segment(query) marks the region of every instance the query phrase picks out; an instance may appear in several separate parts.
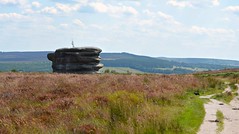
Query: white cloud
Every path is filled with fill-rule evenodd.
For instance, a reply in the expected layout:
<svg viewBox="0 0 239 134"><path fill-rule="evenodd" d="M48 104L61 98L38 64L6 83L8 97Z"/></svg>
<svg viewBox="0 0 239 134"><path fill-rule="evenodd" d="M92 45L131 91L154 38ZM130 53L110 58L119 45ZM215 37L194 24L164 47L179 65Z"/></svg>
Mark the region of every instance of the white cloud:
<svg viewBox="0 0 239 134"><path fill-rule="evenodd" d="M37 12L30 8L27 9L26 10L25 8L24 13L31 14L35 13Z"/></svg>
<svg viewBox="0 0 239 134"><path fill-rule="evenodd" d="M228 35L233 34L234 34L234 31L232 30L225 29L219 28L215 29L211 28L208 28L196 26L192 26L190 30L191 32L199 34L213 35L214 34L230 34Z"/></svg>
<svg viewBox="0 0 239 134"><path fill-rule="evenodd" d="M211 5L215 6L219 6L220 4L220 0L169 0L167 3L167 4L175 7L184 8L189 7L198 8L207 7L211 7Z"/></svg>
<svg viewBox="0 0 239 134"><path fill-rule="evenodd" d="M166 3L172 6L183 8L188 7L193 7L193 4L189 1L180 1L174 0L170 0Z"/></svg>
<svg viewBox="0 0 239 134"><path fill-rule="evenodd" d="M212 0L212 4L215 6L221 5L220 4L219 0Z"/></svg>
<svg viewBox="0 0 239 134"><path fill-rule="evenodd" d="M170 15L160 11L156 12L153 12L149 10L144 10L143 13L147 15L147 16L151 18L152 19L145 20L141 20L137 23L141 23L141 25L151 25L155 24L155 21L160 21L164 20L162 21L175 25L180 25L181 23L175 20L173 16ZM161 20L158 20L159 19Z"/></svg>
<svg viewBox="0 0 239 134"><path fill-rule="evenodd" d="M56 6L58 9L64 12L78 11L76 10L80 9L81 6L78 4L74 5L70 5L66 4L57 3Z"/></svg>
<svg viewBox="0 0 239 134"><path fill-rule="evenodd" d="M12 19L16 20L14 19L22 19L26 18L26 17L20 14L16 13L2 13L4 14L0 14L0 20Z"/></svg>
<svg viewBox="0 0 239 134"><path fill-rule="evenodd" d="M57 9L53 7L46 7L42 9L41 12L43 13L56 14L58 13Z"/></svg>
<svg viewBox="0 0 239 134"><path fill-rule="evenodd" d="M70 25L64 23L59 25L62 27L66 28Z"/></svg>
<svg viewBox="0 0 239 134"><path fill-rule="evenodd" d="M92 2L94 3L90 3L90 6L96 10L98 12L102 13L117 14L127 14L136 15L138 14L137 10L132 7L128 6L120 5L122 6L115 6L108 4L106 4L98 2Z"/></svg>
<svg viewBox="0 0 239 134"><path fill-rule="evenodd" d="M157 14L156 13L149 10L144 10L143 13L152 18L157 17Z"/></svg>
<svg viewBox="0 0 239 134"><path fill-rule="evenodd" d="M48 25L45 27L49 30L56 30L56 27L52 25Z"/></svg>
<svg viewBox="0 0 239 134"><path fill-rule="evenodd" d="M224 9L226 11L239 12L239 6L229 6Z"/></svg>
<svg viewBox="0 0 239 134"><path fill-rule="evenodd" d="M94 2L96 3L91 3L90 6L92 6L96 11L101 12L107 12L108 8L105 4L97 2L98 3Z"/></svg>
<svg viewBox="0 0 239 134"><path fill-rule="evenodd" d="M39 2L35 1L33 3L32 1L32 6L36 7L37 8L41 7L41 4Z"/></svg>
<svg viewBox="0 0 239 134"><path fill-rule="evenodd" d="M135 18L132 18L128 20L127 21L127 26L129 24L141 26L153 26L157 23L155 23L155 20L151 19L144 19L133 17Z"/></svg>
<svg viewBox="0 0 239 134"><path fill-rule="evenodd" d="M92 24L89 26L95 29L99 29L102 30L104 28L101 26L96 24Z"/></svg>
<svg viewBox="0 0 239 134"><path fill-rule="evenodd" d="M73 23L81 27L85 27L85 25L80 19L76 19L72 21L74 22Z"/></svg>
<svg viewBox="0 0 239 134"><path fill-rule="evenodd" d="M232 20L230 18L226 17L221 19L223 20L222 21L226 22L230 22Z"/></svg>
<svg viewBox="0 0 239 134"><path fill-rule="evenodd" d="M144 26L146 25L151 26L154 24L154 21L150 19L148 20L142 20L138 21L138 24Z"/></svg>
<svg viewBox="0 0 239 134"><path fill-rule="evenodd" d="M0 0L0 4L11 4L15 5L20 6L20 7L26 9L24 8L29 8L31 5L28 4L28 0Z"/></svg>
<svg viewBox="0 0 239 134"><path fill-rule="evenodd" d="M167 20L169 20L173 19L172 16L169 15L159 11L158 14L159 16Z"/></svg>
<svg viewBox="0 0 239 134"><path fill-rule="evenodd" d="M0 4L17 4L19 2L16 0L0 0Z"/></svg>
<svg viewBox="0 0 239 134"><path fill-rule="evenodd" d="M28 5L28 1L26 0L0 0L0 4L10 4L19 5L23 7L29 6Z"/></svg>
<svg viewBox="0 0 239 134"><path fill-rule="evenodd" d="M89 2L89 0L74 0L76 1L80 4L83 5L87 5Z"/></svg>
<svg viewBox="0 0 239 134"><path fill-rule="evenodd" d="M180 25L181 23L175 20L172 16L159 11L157 14L162 18L168 22L176 25Z"/></svg>

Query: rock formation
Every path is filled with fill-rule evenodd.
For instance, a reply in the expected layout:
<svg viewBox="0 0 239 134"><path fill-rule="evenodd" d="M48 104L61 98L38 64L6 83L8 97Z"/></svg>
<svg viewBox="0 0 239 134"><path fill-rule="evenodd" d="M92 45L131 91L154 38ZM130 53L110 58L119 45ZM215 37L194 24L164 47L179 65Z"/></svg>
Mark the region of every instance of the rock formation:
<svg viewBox="0 0 239 134"><path fill-rule="evenodd" d="M97 73L98 70L103 67L103 64L100 64L101 57L100 59L99 55L102 50L98 48L90 47L83 47L81 48L66 48L58 49L53 53L49 53L47 56L50 61L52 61L52 64L53 72L64 73Z"/></svg>

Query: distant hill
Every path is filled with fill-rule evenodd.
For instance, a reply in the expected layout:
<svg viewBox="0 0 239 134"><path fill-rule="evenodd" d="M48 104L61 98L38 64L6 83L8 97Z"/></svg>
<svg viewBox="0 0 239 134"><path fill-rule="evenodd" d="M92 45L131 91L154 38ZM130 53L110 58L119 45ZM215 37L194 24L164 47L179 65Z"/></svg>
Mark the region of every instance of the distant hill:
<svg viewBox="0 0 239 134"><path fill-rule="evenodd" d="M50 52L44 51L40 51L42 52L0 52L0 71L9 71L14 70L26 72L52 72L50 60L49 62L46 55Z"/></svg>
<svg viewBox="0 0 239 134"><path fill-rule="evenodd" d="M159 57L159 59L171 61L175 61L177 62L195 64L199 63L204 64L222 65L237 66L239 66L239 61L233 60L228 60L216 59L200 58L171 58Z"/></svg>
<svg viewBox="0 0 239 134"><path fill-rule="evenodd" d="M0 52L0 62L41 62L48 61L47 57L47 53L48 55L49 51L41 51L39 52Z"/></svg>
<svg viewBox="0 0 239 134"><path fill-rule="evenodd" d="M163 58L156 58L152 57L135 55L127 53L102 53L101 58L102 56L102 61L105 66L118 67L128 67L139 70L144 72L157 73L169 74L174 73L179 74L186 73L190 73L198 71L216 70L220 69L231 68L238 68L239 66L233 65L227 65L227 63L222 64L224 60L218 60L220 64L210 64L206 58L204 62L203 62L203 58L201 62L194 62L188 63L190 62L184 62L174 59L175 60L170 60L166 58L162 59ZM235 61L233 62L237 62L239 61Z"/></svg>
<svg viewBox="0 0 239 134"><path fill-rule="evenodd" d="M128 53L102 53L101 55L102 59L102 63L107 67L118 67L129 68L137 70L142 72L153 73L174 74L172 73L179 74L190 73L194 72L212 70L216 70L228 68L239 68L239 61L229 60L211 59L189 58L155 58L153 57L136 55ZM14 69L26 72L52 72L51 66L51 62L47 58L48 51L44 51L42 52L0 52L0 71L9 71Z"/></svg>

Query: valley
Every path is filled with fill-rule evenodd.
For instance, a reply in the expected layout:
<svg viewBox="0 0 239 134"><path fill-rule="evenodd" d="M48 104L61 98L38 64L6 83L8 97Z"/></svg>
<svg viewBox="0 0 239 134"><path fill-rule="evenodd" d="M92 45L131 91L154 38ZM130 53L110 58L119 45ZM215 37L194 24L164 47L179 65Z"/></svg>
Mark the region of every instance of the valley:
<svg viewBox="0 0 239 134"><path fill-rule="evenodd" d="M231 60L207 59L198 59L176 58L178 59L172 58L155 58L153 57L136 55L128 53L103 53L100 55L103 61L101 61L104 65L104 67L114 68L114 72L121 73L123 71L119 71L123 68L128 68L128 72L135 73L140 72L147 73L170 74L185 74L203 71L216 70L235 68L239 68L239 61ZM51 63L46 57L49 52L45 51L40 52L4 52L0 53L0 71L4 72L13 70L23 72L52 72ZM103 69L99 72L104 72L105 69ZM131 71L136 70L138 71Z"/></svg>

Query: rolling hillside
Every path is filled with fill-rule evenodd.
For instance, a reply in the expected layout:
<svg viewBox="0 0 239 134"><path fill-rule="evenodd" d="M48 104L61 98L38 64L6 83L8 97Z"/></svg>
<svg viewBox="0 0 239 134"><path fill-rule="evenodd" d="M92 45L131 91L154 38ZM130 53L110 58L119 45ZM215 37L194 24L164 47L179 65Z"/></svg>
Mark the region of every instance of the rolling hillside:
<svg viewBox="0 0 239 134"><path fill-rule="evenodd" d="M129 68L137 70L143 72L152 73L175 74L180 74L196 72L200 71L215 70L223 69L228 68L239 68L239 61L230 60L210 59L201 59L193 58L189 59L185 58L157 58L145 56L141 56L128 53L102 53L101 56L103 64L107 67L118 67ZM0 71L9 71L14 69L19 71L28 72L52 72L51 66L51 62L47 58L47 51L40 52L0 52Z"/></svg>
<svg viewBox="0 0 239 134"><path fill-rule="evenodd" d="M43 62L48 61L47 56L47 54L50 52L45 51L42 51L38 52L0 52L0 62L34 62L32 61L39 62Z"/></svg>
<svg viewBox="0 0 239 134"><path fill-rule="evenodd" d="M159 57L159 59L161 59L171 61L181 62L184 63L195 64L199 63L204 64L222 65L238 66L239 66L239 61L231 60L214 59L196 58L171 58Z"/></svg>
<svg viewBox="0 0 239 134"><path fill-rule="evenodd" d="M202 62L190 62L192 63L187 62L183 62L179 60L173 60L156 58L144 56L140 56L127 53L103 53L101 56L103 60L102 62L103 62L105 66L118 67L128 67L139 70L144 72L157 73L171 74L172 73L180 74L185 73L190 73L198 71L215 70L229 68L235 68L239 67L239 66L231 66L236 64L232 64L239 61L233 61L231 62L233 63L228 63L228 61L223 64L224 60L216 60L221 62L214 62L217 63L221 63L219 64L212 64L209 62L205 62L209 60L207 59L203 59L206 61Z"/></svg>

